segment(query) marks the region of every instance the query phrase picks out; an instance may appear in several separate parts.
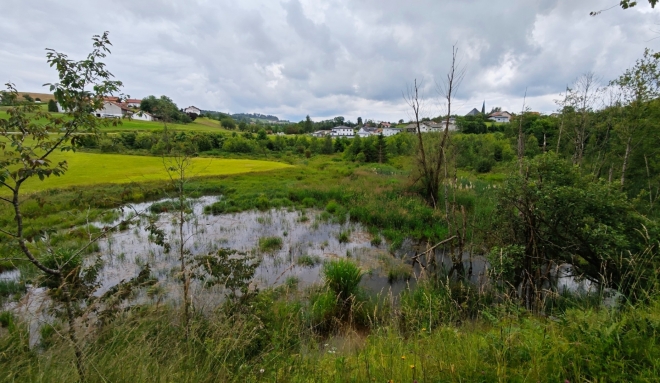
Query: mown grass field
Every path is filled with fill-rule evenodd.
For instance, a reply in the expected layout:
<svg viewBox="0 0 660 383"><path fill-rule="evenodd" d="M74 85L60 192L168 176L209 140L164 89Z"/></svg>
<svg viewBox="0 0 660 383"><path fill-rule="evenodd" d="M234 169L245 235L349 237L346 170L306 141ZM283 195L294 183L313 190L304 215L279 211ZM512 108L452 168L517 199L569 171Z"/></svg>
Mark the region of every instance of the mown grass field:
<svg viewBox="0 0 660 383"><path fill-rule="evenodd" d="M57 153L51 158L54 162L66 160L70 169L62 177L54 177L41 181L37 178L27 181L24 185L24 191L37 191L75 186L120 183L155 181L168 179L167 167L172 165L171 161L159 157L137 156L113 154L96 154L77 152L69 152L65 153ZM203 158L192 158L190 167L187 173L189 177L198 177L267 171L289 167L290 165L278 162L255 160L237 159Z"/></svg>

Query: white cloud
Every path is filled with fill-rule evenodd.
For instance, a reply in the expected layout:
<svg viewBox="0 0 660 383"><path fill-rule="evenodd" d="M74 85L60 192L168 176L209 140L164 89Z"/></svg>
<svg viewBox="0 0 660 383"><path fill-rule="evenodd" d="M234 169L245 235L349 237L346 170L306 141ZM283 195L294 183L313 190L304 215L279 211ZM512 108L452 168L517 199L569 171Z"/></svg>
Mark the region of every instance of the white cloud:
<svg viewBox="0 0 660 383"><path fill-rule="evenodd" d="M442 112L435 89L448 69L452 43L458 43L467 72L453 110L462 114L486 101L487 107L498 106L515 111L522 107L522 97L527 89L529 105L535 110L552 111L558 94L580 74L591 70L606 81L617 76L640 56L646 46L658 47L657 14L646 3L627 11L616 8L591 18L588 12L611 7L611 0L595 0L588 2L549 0L472 0L460 1L414 0L403 2L396 0L282 0L209 1L119 0L110 3L98 0L76 0L49 2L41 0L4 0L0 24L0 80L15 82L22 91L40 91L42 83L54 81L54 71L46 65L44 47L54 48L79 59L90 49L90 36L108 30L114 46L107 65L125 85L124 91L135 97L166 94L181 106L196 105L203 108L234 112L263 112L294 120L309 115L316 119L342 115L354 121L358 116L380 120L406 119L408 112L401 93L415 78L424 81L431 116Z"/></svg>

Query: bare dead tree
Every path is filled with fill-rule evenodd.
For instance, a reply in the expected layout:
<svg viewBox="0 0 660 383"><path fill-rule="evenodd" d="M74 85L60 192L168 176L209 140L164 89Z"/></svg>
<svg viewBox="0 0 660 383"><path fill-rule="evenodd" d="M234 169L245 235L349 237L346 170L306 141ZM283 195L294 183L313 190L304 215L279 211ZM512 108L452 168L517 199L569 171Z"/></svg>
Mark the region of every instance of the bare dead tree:
<svg viewBox="0 0 660 383"><path fill-rule="evenodd" d="M415 80L412 86L403 94L403 98L412 110L412 117L418 139L417 174L416 182L422 182L422 193L430 205L437 208L441 181L443 177L443 164L445 160L447 143L449 139L449 131L451 108L451 104L457 90L464 77L465 69L460 67L458 60L458 49L455 44L452 48L452 60L449 72L441 85L436 85L443 98L447 100L447 116L445 128L440 139L437 143L432 142L433 136L422 135L421 122L421 116L423 105L423 100L420 96L420 84Z"/></svg>
<svg viewBox="0 0 660 383"><path fill-rule="evenodd" d="M460 64L460 61L457 61L458 53L458 48L455 43L452 47L452 59L450 69L444 81L440 86L436 85L440 93L446 101L446 106L447 112L444 130L438 153L439 157L437 162L439 170L442 165L442 162L446 162L446 153L447 141L449 138L449 128L450 124L452 100L461 84L464 78L466 72L466 68ZM445 206L446 214L448 217L448 186L445 182Z"/></svg>
<svg viewBox="0 0 660 383"><path fill-rule="evenodd" d="M577 115L573 125L574 135L574 142L573 165L581 165L585 150L586 143L590 132L590 124L589 117L596 103L603 96L603 87L600 86L598 80L593 72L586 72L575 80L572 88L567 90L567 98L568 104Z"/></svg>

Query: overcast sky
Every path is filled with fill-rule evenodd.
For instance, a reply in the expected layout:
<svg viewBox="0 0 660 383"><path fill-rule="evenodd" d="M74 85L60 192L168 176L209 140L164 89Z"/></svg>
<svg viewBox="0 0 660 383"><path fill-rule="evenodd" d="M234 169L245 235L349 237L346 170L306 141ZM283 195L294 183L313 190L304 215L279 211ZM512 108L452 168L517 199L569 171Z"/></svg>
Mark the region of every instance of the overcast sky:
<svg viewBox="0 0 660 383"><path fill-rule="evenodd" d="M660 31L660 10L652 10L645 0L631 10L612 9L592 18L588 12L612 7L620 0L373 0L184 0L94 1L3 0L0 15L0 80L14 82L21 91L43 92L42 83L56 81L55 72L45 62L45 48L53 48L79 60L91 49L91 36L108 30L114 47L107 66L124 85L123 93L139 98L149 95L169 95L181 108L192 104L204 109L228 112L258 112L296 121L309 114L315 121L336 116L392 121L410 117L401 93L416 79L422 80L427 116L437 116L445 110L437 99L436 83L440 83L449 69L452 43L457 43L466 74L453 111L462 115L486 101L486 109L496 106L519 112L527 88L527 104L535 111L552 112L560 92L580 74L592 70L606 82L629 68L647 47L658 50Z"/></svg>

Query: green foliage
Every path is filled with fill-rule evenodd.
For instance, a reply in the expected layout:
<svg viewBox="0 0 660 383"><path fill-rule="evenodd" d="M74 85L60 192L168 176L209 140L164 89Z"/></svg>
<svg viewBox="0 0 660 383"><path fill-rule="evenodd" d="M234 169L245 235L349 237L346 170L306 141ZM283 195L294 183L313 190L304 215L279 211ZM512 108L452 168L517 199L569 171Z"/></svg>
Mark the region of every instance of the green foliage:
<svg viewBox="0 0 660 383"><path fill-rule="evenodd" d="M251 153L255 151L256 147L253 141L249 140L239 137L233 137L226 140L223 145L223 150L232 153Z"/></svg>
<svg viewBox="0 0 660 383"><path fill-rule="evenodd" d="M473 116L458 117L456 123L458 128L462 133L469 134L482 134L488 132L488 128L485 122L486 116L478 114Z"/></svg>
<svg viewBox="0 0 660 383"><path fill-rule="evenodd" d="M580 175L578 168L571 166L553 154L546 154L524 162L523 175L512 175L500 190L497 210L493 228L501 234L502 245L518 245L525 248L524 260L515 262L514 280L507 281L516 287L525 280L525 275L543 275L542 269L549 263L558 264L567 263L573 265L576 273L633 296L656 282L658 266L653 252L649 253L649 243L656 242L657 230L655 224L636 212L623 193L602 182L594 182L592 178ZM539 285L544 279L537 279L532 282Z"/></svg>
<svg viewBox="0 0 660 383"><path fill-rule="evenodd" d="M49 113L55 113L59 112L56 102L54 99L50 99L48 102L48 104L47 109Z"/></svg>

